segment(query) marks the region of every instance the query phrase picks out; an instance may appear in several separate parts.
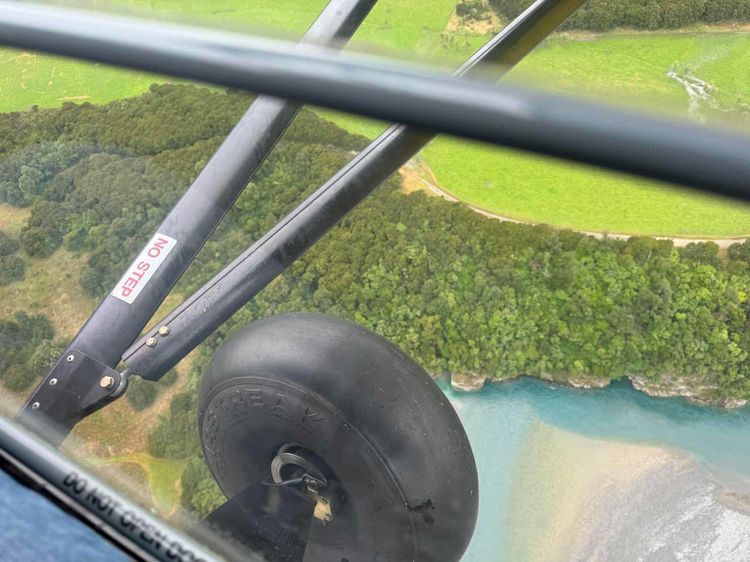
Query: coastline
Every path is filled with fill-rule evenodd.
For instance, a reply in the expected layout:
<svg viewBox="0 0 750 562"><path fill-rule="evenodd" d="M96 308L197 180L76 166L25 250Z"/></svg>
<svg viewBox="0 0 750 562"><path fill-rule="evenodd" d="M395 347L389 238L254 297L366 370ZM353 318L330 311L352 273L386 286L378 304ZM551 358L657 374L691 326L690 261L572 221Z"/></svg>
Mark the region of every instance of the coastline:
<svg viewBox="0 0 750 562"><path fill-rule="evenodd" d="M511 508L504 523L508 541L507 559L544 562L562 560L609 560L666 559L679 553L687 560L750 560L750 504L747 483L720 481L717 476L686 454L654 445L594 439L571 433L538 421L530 426L512 472Z"/></svg>
<svg viewBox="0 0 750 562"><path fill-rule="evenodd" d="M750 404L750 400L745 399L722 396L718 387L708 384L701 384L676 375L666 375L659 381L652 381L637 375L625 375L635 389L651 397L666 398L683 398L696 405L714 407L732 410L742 408ZM479 392L487 383L500 384L516 380L522 377L534 378L579 389L599 389L608 387L613 381L591 377L571 376L555 376L545 373L536 376L532 375L521 375L504 378L491 377L468 372L447 374L452 390L460 392Z"/></svg>

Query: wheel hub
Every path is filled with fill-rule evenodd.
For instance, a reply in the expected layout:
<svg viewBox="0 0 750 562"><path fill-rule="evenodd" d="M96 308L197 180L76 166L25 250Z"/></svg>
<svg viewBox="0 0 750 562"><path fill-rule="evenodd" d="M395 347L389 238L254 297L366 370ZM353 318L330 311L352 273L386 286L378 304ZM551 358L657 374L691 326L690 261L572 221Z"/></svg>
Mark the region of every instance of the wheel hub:
<svg viewBox="0 0 750 562"><path fill-rule="evenodd" d="M272 460L271 467L272 480L275 485L288 486L297 486L316 502L314 517L325 524L333 521L334 505L339 506L341 501L340 487L333 477L332 472L322 459L313 453L295 444L291 443L283 445Z"/></svg>

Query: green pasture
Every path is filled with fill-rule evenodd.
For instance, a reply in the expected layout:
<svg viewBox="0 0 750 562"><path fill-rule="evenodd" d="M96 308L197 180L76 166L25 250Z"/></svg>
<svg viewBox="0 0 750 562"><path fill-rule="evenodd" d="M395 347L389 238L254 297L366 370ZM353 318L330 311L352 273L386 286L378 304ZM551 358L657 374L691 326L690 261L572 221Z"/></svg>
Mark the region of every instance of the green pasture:
<svg viewBox="0 0 750 562"><path fill-rule="evenodd" d="M95 467L101 467L116 466L121 464L132 463L140 466L145 472L153 505L161 515L171 515L179 507L180 481L181 475L184 468L184 462L173 459L157 458L145 453L132 453L107 458L85 459L85 463Z"/></svg>
<svg viewBox="0 0 750 562"><path fill-rule="evenodd" d="M102 103L114 100L138 95L147 90L151 83L165 81L165 79L141 73L116 69L103 65L78 62L63 58L44 56L33 53L23 53L10 49L0 49L0 112L28 110L33 104L42 107L57 107L66 102L81 103Z"/></svg>
<svg viewBox="0 0 750 562"><path fill-rule="evenodd" d="M732 237L750 235L750 207L736 202L704 196L629 177L454 139L442 138L434 141L421 155L432 170L441 188L472 205L508 217L585 230L694 237ZM713 88L711 101L699 103L700 116L720 126L739 123L747 130L750 120L736 110L750 102L750 34L730 32L652 33L616 32L597 36L565 35L552 38L511 72L508 78L515 83L547 88L565 95L585 96L604 103L655 112L678 119L688 119L689 97L683 86L665 75L671 70L707 81ZM383 125L345 115L326 113L330 118L346 129L368 136L376 135ZM468 51L483 40L474 37L450 45L453 52Z"/></svg>
<svg viewBox="0 0 750 562"><path fill-rule="evenodd" d="M636 178L627 177L551 160L452 139L441 139L425 149L424 158L430 164L440 186L444 186L452 194L476 207L508 217L570 228L614 233L719 238L750 234L750 207L743 204L659 185Z"/></svg>
<svg viewBox="0 0 750 562"><path fill-rule="evenodd" d="M185 0L115 0L115 4L123 5L136 11L158 12L172 17L176 15L185 19L219 25L229 23L237 29L257 30L267 34L280 34L287 37L301 34L314 20L326 4L327 0L248 0L241 2L234 0L200 0L192 2ZM413 51L426 51L436 45L452 14L457 0L430 0L422 2L411 0L379 0L356 35L354 41L390 50Z"/></svg>
<svg viewBox="0 0 750 562"><path fill-rule="evenodd" d="M34 105L41 107L56 107L67 101L100 103L141 94L154 81L164 82L166 78L94 64L0 48L0 112L25 110ZM245 0L206 0L191 2L184 0L115 0L114 6L134 15L160 15L185 21L240 30L257 31L274 36L293 38L300 36L325 6L327 0ZM410 0L383 0L377 4L356 36L356 42L370 50L389 52L432 52L436 47L440 36L452 14L456 0L433 0L423 3Z"/></svg>
<svg viewBox="0 0 750 562"><path fill-rule="evenodd" d="M651 183L451 139L440 139L429 146L422 155L442 189L477 207L506 216L585 230L702 237L730 237L750 234L750 213L744 205L679 192ZM670 71L704 80L711 86L711 100L698 103L698 112L690 118L749 127L750 121L750 33L736 31L694 30L664 33L616 32L604 34L565 33L554 36L510 73L508 80L569 95L588 97L606 103L644 109L681 119L689 119L689 98L684 86L666 75ZM54 107L66 101L99 103L139 94L160 77L5 49L0 51L0 111L24 110L31 106ZM444 34L456 0L381 0L358 34L356 40L380 52L430 56L442 60L459 61L488 39L484 36L462 33ZM150 10L174 17L243 29L275 30L276 35L300 35L324 5L326 0L220 0L189 2L182 0L120 0L115 3L136 13ZM350 131L374 137L384 125L322 110L324 115Z"/></svg>

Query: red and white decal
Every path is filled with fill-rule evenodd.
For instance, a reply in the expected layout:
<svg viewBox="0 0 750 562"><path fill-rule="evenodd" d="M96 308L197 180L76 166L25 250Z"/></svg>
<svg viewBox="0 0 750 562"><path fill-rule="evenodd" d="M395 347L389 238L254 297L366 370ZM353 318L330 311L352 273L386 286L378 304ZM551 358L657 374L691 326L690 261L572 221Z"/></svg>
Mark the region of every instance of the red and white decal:
<svg viewBox="0 0 750 562"><path fill-rule="evenodd" d="M111 295L131 305L168 255L177 244L177 240L158 232L150 241L146 247L128 269L117 285Z"/></svg>

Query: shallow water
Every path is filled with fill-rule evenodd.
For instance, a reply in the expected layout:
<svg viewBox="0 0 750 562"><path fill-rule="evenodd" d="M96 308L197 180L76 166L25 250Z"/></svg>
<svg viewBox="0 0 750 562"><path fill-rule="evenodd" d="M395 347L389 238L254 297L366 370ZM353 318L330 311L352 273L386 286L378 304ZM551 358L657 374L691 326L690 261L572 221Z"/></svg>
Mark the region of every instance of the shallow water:
<svg viewBox="0 0 750 562"><path fill-rule="evenodd" d="M718 409L695 406L682 399L662 399L649 397L625 383L615 383L606 389L580 390L532 379L521 379L510 383L490 385L479 393L457 393L447 388L447 393L463 422L472 445L478 466L480 482L480 508L476 532L464 559L468 562L498 560L506 549L509 539L504 523L509 515L513 468L519 460L525 436L533 424L544 423L590 438L650 444L677 450L688 454L720 476L723 481L747 485L750 481L750 408L730 412Z"/></svg>

